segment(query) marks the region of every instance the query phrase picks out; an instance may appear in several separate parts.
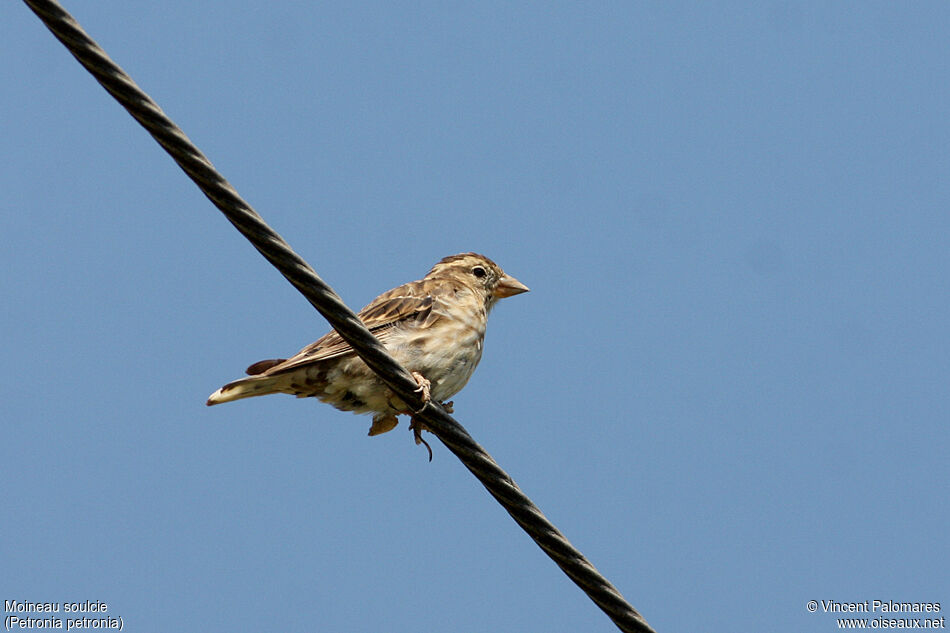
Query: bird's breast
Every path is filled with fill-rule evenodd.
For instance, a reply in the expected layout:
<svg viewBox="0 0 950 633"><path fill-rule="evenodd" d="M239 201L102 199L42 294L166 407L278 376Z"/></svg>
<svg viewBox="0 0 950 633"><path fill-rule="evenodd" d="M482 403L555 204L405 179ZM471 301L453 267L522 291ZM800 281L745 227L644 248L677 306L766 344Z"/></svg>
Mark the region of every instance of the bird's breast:
<svg viewBox="0 0 950 633"><path fill-rule="evenodd" d="M472 375L481 358L485 328L477 322L470 322L466 320L443 320L429 328L421 329L410 329L386 343L395 358L409 370L419 372L432 383L432 398L439 401L446 400L463 388Z"/></svg>

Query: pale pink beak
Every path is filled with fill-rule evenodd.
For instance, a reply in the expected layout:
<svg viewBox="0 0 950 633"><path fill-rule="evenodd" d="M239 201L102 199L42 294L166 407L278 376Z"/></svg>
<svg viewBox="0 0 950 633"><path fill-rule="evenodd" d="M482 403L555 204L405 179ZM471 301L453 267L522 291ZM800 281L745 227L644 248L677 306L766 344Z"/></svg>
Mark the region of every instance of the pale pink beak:
<svg viewBox="0 0 950 633"><path fill-rule="evenodd" d="M494 290L494 296L498 298L504 298L530 291L529 288L513 277L506 275L500 279Z"/></svg>

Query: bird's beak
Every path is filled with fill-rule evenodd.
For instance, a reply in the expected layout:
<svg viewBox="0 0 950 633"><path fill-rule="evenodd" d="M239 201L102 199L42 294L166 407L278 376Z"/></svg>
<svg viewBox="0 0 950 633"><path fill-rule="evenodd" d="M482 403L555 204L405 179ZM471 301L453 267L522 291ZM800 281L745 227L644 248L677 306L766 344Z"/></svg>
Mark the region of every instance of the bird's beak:
<svg viewBox="0 0 950 633"><path fill-rule="evenodd" d="M513 277L506 275L499 280L494 292L494 296L498 298L504 298L530 291L529 288Z"/></svg>

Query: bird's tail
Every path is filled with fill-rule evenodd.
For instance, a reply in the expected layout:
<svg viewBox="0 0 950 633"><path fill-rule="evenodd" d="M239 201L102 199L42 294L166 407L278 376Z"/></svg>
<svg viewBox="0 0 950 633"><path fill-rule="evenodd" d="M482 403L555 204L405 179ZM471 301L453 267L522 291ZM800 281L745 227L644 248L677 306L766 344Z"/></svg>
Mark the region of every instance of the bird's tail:
<svg viewBox="0 0 950 633"><path fill-rule="evenodd" d="M281 392L283 385L283 376L252 376L231 382L220 388L209 397L206 404L210 406L245 398L258 396Z"/></svg>

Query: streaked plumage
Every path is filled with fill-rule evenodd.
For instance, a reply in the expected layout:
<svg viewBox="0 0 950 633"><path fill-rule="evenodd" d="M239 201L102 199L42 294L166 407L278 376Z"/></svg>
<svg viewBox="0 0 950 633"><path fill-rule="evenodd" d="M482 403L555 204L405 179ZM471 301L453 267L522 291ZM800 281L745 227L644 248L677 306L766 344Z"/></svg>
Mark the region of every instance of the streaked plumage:
<svg viewBox="0 0 950 633"><path fill-rule="evenodd" d="M442 402L461 390L470 378L481 357L487 316L498 299L526 292L528 288L509 275L488 258L473 252L443 258L423 279L402 285L379 296L359 312L358 316L397 360L428 388L432 399ZM370 436L386 432L397 426L397 415L411 413L408 408L365 364L334 330L289 358L260 361L246 369L250 376L225 385L208 398L208 406L238 399L275 393L287 393L302 397L315 397L341 410L374 414Z"/></svg>

